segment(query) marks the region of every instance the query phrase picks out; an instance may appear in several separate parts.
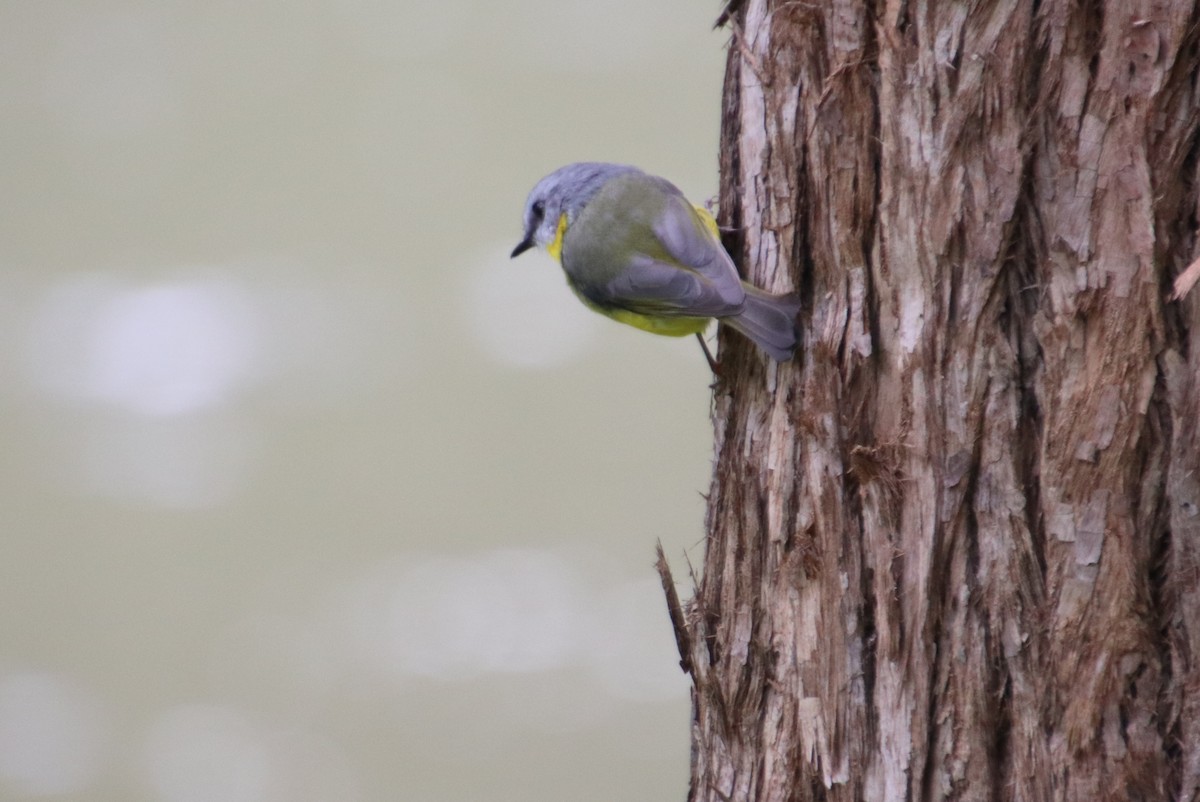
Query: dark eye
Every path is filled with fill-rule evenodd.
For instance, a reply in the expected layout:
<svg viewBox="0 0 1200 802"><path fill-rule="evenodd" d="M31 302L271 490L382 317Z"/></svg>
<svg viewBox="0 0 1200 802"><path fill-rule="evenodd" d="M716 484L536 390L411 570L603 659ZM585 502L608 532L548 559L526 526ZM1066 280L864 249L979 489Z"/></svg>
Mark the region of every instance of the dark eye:
<svg viewBox="0 0 1200 802"><path fill-rule="evenodd" d="M531 209L533 215L540 220L544 215L545 209L545 204L543 200L538 200L533 203Z"/></svg>

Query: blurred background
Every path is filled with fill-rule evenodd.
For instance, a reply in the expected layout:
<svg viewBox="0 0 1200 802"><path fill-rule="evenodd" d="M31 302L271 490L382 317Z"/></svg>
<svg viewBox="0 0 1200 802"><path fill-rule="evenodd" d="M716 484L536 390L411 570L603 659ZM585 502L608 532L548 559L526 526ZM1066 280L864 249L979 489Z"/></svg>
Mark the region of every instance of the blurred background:
<svg viewBox="0 0 1200 802"><path fill-rule="evenodd" d="M660 537L679 577L702 558L703 497L710 476L709 373L695 341L652 337L590 314L570 294L556 265L539 253L510 262L525 195L539 177L567 161L628 161L670 178L698 202L714 194L724 34L712 32L717 2L616 0L229 2L6 2L0 3L0 587L0 798L193 802L424 800L681 800L686 793L689 705L652 559Z"/></svg>

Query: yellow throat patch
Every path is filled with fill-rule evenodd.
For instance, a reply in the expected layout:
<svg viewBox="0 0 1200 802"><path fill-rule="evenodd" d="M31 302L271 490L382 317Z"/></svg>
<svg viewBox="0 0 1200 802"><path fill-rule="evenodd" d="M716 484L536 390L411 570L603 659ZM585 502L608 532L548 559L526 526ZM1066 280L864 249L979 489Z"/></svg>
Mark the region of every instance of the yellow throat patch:
<svg viewBox="0 0 1200 802"><path fill-rule="evenodd" d="M548 244L546 250L555 260L561 262L561 253L563 245L563 239L568 223L567 213L563 213L558 222L556 233L554 240Z"/></svg>

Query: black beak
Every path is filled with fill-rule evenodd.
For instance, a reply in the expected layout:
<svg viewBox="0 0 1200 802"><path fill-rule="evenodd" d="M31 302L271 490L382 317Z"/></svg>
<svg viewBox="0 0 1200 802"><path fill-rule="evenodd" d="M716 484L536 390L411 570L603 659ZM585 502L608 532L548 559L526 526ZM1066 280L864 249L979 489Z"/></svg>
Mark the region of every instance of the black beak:
<svg viewBox="0 0 1200 802"><path fill-rule="evenodd" d="M514 258L528 250L534 246L534 242L532 236L528 236L518 244L511 253L510 258Z"/></svg>

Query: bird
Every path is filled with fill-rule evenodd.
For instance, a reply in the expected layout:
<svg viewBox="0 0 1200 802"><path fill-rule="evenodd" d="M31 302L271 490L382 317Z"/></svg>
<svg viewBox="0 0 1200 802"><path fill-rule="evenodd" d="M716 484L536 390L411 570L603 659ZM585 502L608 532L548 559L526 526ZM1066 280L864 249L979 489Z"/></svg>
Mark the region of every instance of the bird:
<svg viewBox="0 0 1200 802"><path fill-rule="evenodd" d="M773 359L782 362L791 359L797 346L797 318L802 304L796 294L772 294L741 280L733 261L721 243L716 221L706 208L692 204L674 184L633 166L598 162L577 162L561 167L542 178L528 194L523 211L523 238L510 253L512 259L537 246L559 261L571 289L586 307L620 322L654 334L681 337L695 333L715 374L721 372L702 336L710 320L714 318L746 336Z"/></svg>

